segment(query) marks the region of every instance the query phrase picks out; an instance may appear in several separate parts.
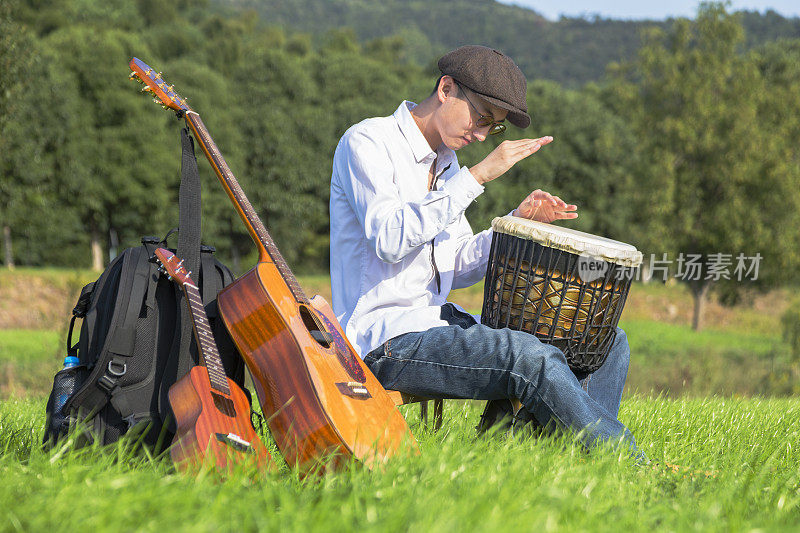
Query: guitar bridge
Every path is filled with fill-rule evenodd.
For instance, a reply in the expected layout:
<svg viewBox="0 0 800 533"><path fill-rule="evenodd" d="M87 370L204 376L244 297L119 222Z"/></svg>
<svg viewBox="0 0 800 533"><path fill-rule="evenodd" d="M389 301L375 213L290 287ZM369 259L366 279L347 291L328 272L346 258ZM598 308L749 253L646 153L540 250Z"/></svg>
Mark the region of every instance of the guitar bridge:
<svg viewBox="0 0 800 533"><path fill-rule="evenodd" d="M246 452L255 453L250 442L245 440L233 433L229 433L226 435L222 433L215 433L217 440L226 444L239 451Z"/></svg>
<svg viewBox="0 0 800 533"><path fill-rule="evenodd" d="M367 399L372 397L365 384L358 382L354 382L337 382L336 385L342 394L356 398Z"/></svg>

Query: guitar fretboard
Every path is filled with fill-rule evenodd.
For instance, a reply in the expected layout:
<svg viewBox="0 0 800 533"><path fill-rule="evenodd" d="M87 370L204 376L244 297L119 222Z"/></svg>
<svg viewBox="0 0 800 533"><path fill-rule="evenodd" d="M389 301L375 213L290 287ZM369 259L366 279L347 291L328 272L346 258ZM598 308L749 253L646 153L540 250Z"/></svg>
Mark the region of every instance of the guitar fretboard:
<svg viewBox="0 0 800 533"><path fill-rule="evenodd" d="M217 175L224 185L229 196L238 208L239 213L256 244L261 246L278 269L287 286L298 303L309 304L309 300L282 256L266 228L256 213L218 149L207 130L199 115L193 111L187 111L186 120L194 132Z"/></svg>
<svg viewBox="0 0 800 533"><path fill-rule="evenodd" d="M186 281L182 286L185 293L191 314L197 343L202 363L206 366L212 388L218 392L229 396L230 394L227 378L205 310L198 287Z"/></svg>

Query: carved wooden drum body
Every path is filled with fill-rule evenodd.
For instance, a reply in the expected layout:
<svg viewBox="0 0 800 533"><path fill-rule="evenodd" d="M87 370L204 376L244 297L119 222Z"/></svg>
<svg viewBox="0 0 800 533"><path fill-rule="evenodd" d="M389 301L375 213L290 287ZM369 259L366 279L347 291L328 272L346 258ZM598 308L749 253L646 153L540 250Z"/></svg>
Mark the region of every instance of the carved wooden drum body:
<svg viewBox="0 0 800 533"><path fill-rule="evenodd" d="M534 334L542 341L555 345L563 351L571 368L578 372L593 372L603 364L615 339L616 329L631 283L642 260L642 254L631 245L579 231L511 216L494 218L492 225L494 234L485 283L482 323L494 328L509 328Z"/></svg>

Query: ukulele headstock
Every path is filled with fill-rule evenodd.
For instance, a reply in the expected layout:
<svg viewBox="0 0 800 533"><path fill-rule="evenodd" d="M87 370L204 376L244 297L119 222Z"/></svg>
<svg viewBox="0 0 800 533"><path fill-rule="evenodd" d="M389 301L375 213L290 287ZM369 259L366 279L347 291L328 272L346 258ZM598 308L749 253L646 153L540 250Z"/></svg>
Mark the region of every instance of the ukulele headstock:
<svg viewBox="0 0 800 533"><path fill-rule="evenodd" d="M129 78L143 84L142 92L153 96L154 103L162 105L165 109L169 108L175 111L179 114L183 114L191 109L188 105L185 98L180 97L173 89L173 85L169 85L162 79L161 72L157 72L151 67L139 59L135 57L128 63L132 71Z"/></svg>
<svg viewBox="0 0 800 533"><path fill-rule="evenodd" d="M159 271L180 284L188 284L195 285L191 278L191 271L187 271L183 266L183 261L170 251L164 248L159 248L155 250L155 255L158 261L159 267Z"/></svg>

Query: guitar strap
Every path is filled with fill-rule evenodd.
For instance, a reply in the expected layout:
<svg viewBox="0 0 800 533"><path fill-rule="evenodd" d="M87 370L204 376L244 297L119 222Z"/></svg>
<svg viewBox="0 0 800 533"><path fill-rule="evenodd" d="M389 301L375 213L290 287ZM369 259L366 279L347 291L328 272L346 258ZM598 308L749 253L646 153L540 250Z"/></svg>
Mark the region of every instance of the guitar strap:
<svg viewBox="0 0 800 533"><path fill-rule="evenodd" d="M201 207L201 187L194 147L194 142L187 126L181 129L182 158L181 165L181 179L179 191L179 235L177 249L177 255L183 259L185 268L198 280L200 279ZM175 284L179 309L179 319L176 325L176 334L165 374L180 379L188 373L191 367L198 363L189 355L191 346L195 342L192 330L192 321L183 290Z"/></svg>

